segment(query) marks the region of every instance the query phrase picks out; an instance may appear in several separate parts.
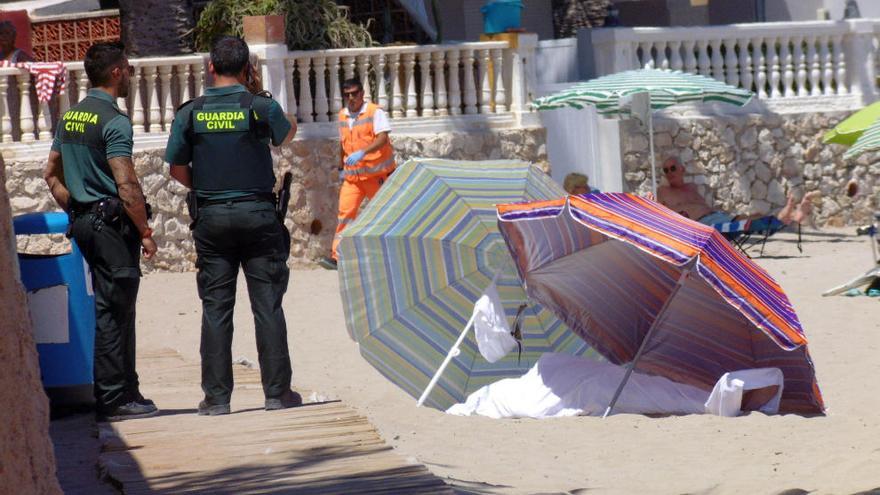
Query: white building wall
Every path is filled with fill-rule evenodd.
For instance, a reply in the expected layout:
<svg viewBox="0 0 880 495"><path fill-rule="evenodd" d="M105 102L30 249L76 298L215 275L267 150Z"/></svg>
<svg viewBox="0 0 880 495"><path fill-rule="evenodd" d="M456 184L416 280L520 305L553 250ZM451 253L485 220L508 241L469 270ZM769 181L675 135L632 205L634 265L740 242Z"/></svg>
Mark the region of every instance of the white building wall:
<svg viewBox="0 0 880 495"><path fill-rule="evenodd" d="M580 79L578 56L578 38L564 38L539 41L535 54L536 77L538 86L576 81Z"/></svg>

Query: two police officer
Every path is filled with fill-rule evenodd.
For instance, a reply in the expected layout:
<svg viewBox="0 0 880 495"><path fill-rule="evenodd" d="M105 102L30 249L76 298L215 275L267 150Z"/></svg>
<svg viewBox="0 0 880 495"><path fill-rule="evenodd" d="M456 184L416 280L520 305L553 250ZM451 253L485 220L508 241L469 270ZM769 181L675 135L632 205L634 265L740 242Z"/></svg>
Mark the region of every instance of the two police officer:
<svg viewBox="0 0 880 495"><path fill-rule="evenodd" d="M289 233L276 215L273 191L275 178L269 144L277 146L290 142L296 133L296 124L286 118L280 105L269 97L261 95L259 76L249 62L249 48L240 37L224 36L213 42L208 69L215 83L203 95L183 105L177 112L166 149L166 157L173 178L192 190L193 235L197 253L197 284L203 311L201 333L202 384L204 398L197 409L201 415L229 414L233 384L231 350L236 284L239 268L243 269L253 312L266 411L301 405L301 397L290 389L292 373L287 341L285 319L281 304L288 282Z"/></svg>
<svg viewBox="0 0 880 495"><path fill-rule="evenodd" d="M44 171L44 177L55 200L70 216L70 233L90 265L95 298L94 390L98 415L111 419L149 416L157 412L154 402L141 396L135 365L135 306L140 280L140 251L149 259L158 251L148 224L148 208L132 162L133 134L131 120L117 107L116 98L127 97L132 69L119 43L98 43L88 49L83 65L92 86L85 99L62 115Z"/></svg>

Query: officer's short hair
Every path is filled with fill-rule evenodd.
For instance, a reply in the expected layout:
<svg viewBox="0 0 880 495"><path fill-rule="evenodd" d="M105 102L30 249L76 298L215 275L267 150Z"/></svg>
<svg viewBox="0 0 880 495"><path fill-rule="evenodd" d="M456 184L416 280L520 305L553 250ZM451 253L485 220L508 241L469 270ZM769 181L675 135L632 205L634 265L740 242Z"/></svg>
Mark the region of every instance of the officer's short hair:
<svg viewBox="0 0 880 495"><path fill-rule="evenodd" d="M103 86L109 81L111 70L122 63L125 59L125 46L119 42L100 42L94 44L87 50L84 61L84 67L89 80L94 87Z"/></svg>
<svg viewBox="0 0 880 495"><path fill-rule="evenodd" d="M342 85L343 90L355 88L359 91L363 91L363 87L362 83L359 78L351 78L344 81Z"/></svg>
<svg viewBox="0 0 880 495"><path fill-rule="evenodd" d="M211 60L216 74L224 76L236 76L245 68L249 60L249 47L241 37L224 35L218 37L214 40L210 54Z"/></svg>

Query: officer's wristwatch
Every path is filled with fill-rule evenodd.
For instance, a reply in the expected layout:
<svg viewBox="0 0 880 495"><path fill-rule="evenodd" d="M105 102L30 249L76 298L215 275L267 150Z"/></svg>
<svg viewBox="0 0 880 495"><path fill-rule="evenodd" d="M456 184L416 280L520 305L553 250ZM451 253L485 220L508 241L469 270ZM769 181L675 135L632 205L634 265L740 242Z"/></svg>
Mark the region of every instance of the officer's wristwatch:
<svg viewBox="0 0 880 495"><path fill-rule="evenodd" d="M153 231L153 229L148 227L141 234L141 239L144 239L152 237Z"/></svg>

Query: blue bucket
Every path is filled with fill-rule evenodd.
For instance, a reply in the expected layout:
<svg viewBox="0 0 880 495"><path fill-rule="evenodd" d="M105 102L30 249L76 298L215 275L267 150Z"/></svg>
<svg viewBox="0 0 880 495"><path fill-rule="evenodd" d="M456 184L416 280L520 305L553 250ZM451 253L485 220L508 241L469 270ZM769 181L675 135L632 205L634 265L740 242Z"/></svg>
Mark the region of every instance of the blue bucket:
<svg viewBox="0 0 880 495"><path fill-rule="evenodd" d="M47 320L53 323L51 335L35 335L43 385L53 406L93 402L92 388L93 372L95 321L94 299L88 267L76 243L71 239L71 253L57 255L31 255L19 254L19 263L22 282L28 292L34 294L43 291L41 299L44 303L40 310L43 314L53 309L67 308L67 314ZM68 225L68 214L59 212L21 214L13 218L13 227L16 235L65 233ZM66 322L67 327L57 326L61 322Z"/></svg>
<svg viewBox="0 0 880 495"><path fill-rule="evenodd" d="M481 8L481 12L484 20L484 33L489 34L501 33L511 28L519 28L521 25L521 16L523 8L523 4L522 0L495 0L488 3Z"/></svg>

